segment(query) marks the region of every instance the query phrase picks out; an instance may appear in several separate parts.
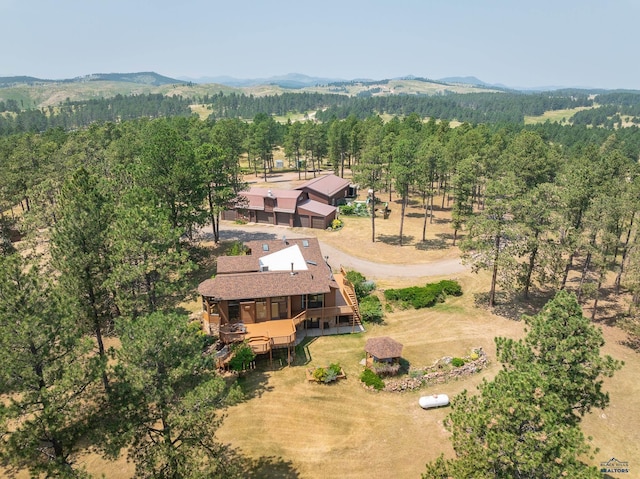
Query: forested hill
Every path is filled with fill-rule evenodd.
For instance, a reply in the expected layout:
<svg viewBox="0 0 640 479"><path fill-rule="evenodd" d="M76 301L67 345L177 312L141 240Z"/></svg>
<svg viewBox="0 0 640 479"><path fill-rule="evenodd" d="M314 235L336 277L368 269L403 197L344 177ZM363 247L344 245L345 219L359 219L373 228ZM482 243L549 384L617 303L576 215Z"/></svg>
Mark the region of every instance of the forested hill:
<svg viewBox="0 0 640 479"><path fill-rule="evenodd" d="M86 127L95 122L117 122L129 119L192 115L194 111L213 120L232 118L250 120L261 114L283 118L308 115L324 123L353 116L361 120L373 115L404 116L415 114L421 117L477 124L484 123L525 125L525 117L540 117L550 112L559 112L552 121L560 121L566 124L603 127L611 129L640 125L640 92L571 89L542 92L497 91L471 85L457 86L427 79L411 78L391 80L333 83L292 91L273 85L264 85L259 88L241 89L212 84L192 84L162 76L152 72L96 74L76 79L50 83L30 77L0 77L0 136L29 132L40 132L59 127L70 130Z"/></svg>
<svg viewBox="0 0 640 479"><path fill-rule="evenodd" d="M97 73L69 79L56 80L48 79L43 79L27 76L20 76L0 77L0 88L19 85L21 84L28 85L54 83L79 83L97 81L103 81L120 82L158 86L174 84L182 84L189 83L184 81L167 77L154 72L138 72L136 73Z"/></svg>

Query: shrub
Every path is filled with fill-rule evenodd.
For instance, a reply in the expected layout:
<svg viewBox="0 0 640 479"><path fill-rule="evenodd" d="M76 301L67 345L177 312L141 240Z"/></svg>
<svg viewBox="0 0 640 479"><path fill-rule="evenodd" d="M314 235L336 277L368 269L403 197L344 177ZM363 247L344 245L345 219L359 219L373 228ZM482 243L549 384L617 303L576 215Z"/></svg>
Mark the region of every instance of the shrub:
<svg viewBox="0 0 640 479"><path fill-rule="evenodd" d="M462 294L461 286L455 281L449 280L444 280L437 283L428 283L423 287L415 286L406 288L386 290L384 294L386 300L400 303L402 305L410 305L416 309L434 306L438 302L443 302L448 294L458 296Z"/></svg>
<svg viewBox="0 0 640 479"><path fill-rule="evenodd" d="M364 203L351 203L353 204L348 204L340 206L340 214L347 216L354 216L365 217L370 215L369 211L367 207Z"/></svg>
<svg viewBox="0 0 640 479"><path fill-rule="evenodd" d="M312 375L315 380L319 382L328 383L335 381L342 372L341 366L337 363L332 363L328 368L318 367L312 372Z"/></svg>
<svg viewBox="0 0 640 479"><path fill-rule="evenodd" d="M347 216L356 214L356 209L355 205L351 204L347 204L340 207L340 213Z"/></svg>
<svg viewBox="0 0 640 479"><path fill-rule="evenodd" d="M382 305L378 297L374 295L370 295L363 298L359 303L360 311L363 321L368 322L373 322L377 323L381 322L383 318Z"/></svg>
<svg viewBox="0 0 640 479"><path fill-rule="evenodd" d="M253 351L247 344L243 343L243 344L236 346L233 351L234 354L229 363L230 368L235 371L241 371L246 370L250 363L254 360L256 355Z"/></svg>
<svg viewBox="0 0 640 479"><path fill-rule="evenodd" d="M343 224L342 220L338 219L333 219L330 228L332 230L339 230L341 227L342 229Z"/></svg>
<svg viewBox="0 0 640 479"><path fill-rule="evenodd" d="M443 292L448 295L457 296L462 296L462 290L460 285L457 281L451 280L443 280L438 283L441 287Z"/></svg>
<svg viewBox="0 0 640 479"><path fill-rule="evenodd" d="M314 379L315 379L320 382L325 382L325 380L327 376L327 371L325 368L319 367L314 370L312 376L313 374Z"/></svg>
<svg viewBox="0 0 640 479"><path fill-rule="evenodd" d="M346 272L346 279L351 282L354 286L356 296L359 301L366 296L372 292L375 288L375 283L371 281L367 281L365 277L361 273L351 270Z"/></svg>
<svg viewBox="0 0 640 479"><path fill-rule="evenodd" d="M454 357L451 362L452 366L455 367L460 367L464 365L465 363L465 362L462 358L456 357Z"/></svg>
<svg viewBox="0 0 640 479"><path fill-rule="evenodd" d="M247 249L244 244L240 241L235 241L230 247L227 253L228 256L241 256L246 255L247 251Z"/></svg>
<svg viewBox="0 0 640 479"><path fill-rule="evenodd" d="M372 387L377 390L380 390L384 388L384 382L375 372L368 368L367 368L361 373L360 380L366 385Z"/></svg>

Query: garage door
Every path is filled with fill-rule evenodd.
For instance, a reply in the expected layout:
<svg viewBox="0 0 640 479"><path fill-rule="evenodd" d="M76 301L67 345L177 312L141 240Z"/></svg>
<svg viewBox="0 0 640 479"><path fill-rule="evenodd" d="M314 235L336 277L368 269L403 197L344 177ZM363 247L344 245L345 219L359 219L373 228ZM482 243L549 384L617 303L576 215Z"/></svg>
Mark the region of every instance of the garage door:
<svg viewBox="0 0 640 479"><path fill-rule="evenodd" d="M313 218L312 216L312 228L320 229L324 229L325 227L325 219L322 217L318 217L314 216Z"/></svg>
<svg viewBox="0 0 640 479"><path fill-rule="evenodd" d="M257 211L256 221L259 223L272 223L273 220L272 215L263 211Z"/></svg>
<svg viewBox="0 0 640 479"><path fill-rule="evenodd" d="M289 224L289 219L290 215L288 213L276 212L276 221L278 225L284 225L288 226Z"/></svg>
<svg viewBox="0 0 640 479"><path fill-rule="evenodd" d="M310 218L307 216L300 216L300 223L301 227L310 227Z"/></svg>

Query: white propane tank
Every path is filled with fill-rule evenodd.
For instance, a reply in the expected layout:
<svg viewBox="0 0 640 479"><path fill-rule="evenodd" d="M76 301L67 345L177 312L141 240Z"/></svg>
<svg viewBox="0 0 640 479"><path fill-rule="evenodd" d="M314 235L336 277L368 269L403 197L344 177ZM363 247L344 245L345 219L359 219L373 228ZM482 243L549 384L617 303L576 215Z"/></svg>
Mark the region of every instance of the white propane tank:
<svg viewBox="0 0 640 479"><path fill-rule="evenodd" d="M448 395L444 394L435 394L430 396L424 396L420 397L419 401L419 405L424 409L436 408L437 407L445 406L449 404L449 399Z"/></svg>

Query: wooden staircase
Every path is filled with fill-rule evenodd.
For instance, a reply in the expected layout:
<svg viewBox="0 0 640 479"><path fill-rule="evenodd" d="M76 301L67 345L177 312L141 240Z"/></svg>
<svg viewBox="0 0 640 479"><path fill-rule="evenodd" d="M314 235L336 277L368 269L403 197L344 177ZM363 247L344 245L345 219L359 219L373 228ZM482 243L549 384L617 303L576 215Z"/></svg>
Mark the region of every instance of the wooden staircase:
<svg viewBox="0 0 640 479"><path fill-rule="evenodd" d="M362 317L359 308L354 286L346 277L346 272L342 266L341 268L341 272L343 279L343 290L345 298L347 302L353 311L353 326L362 326Z"/></svg>

